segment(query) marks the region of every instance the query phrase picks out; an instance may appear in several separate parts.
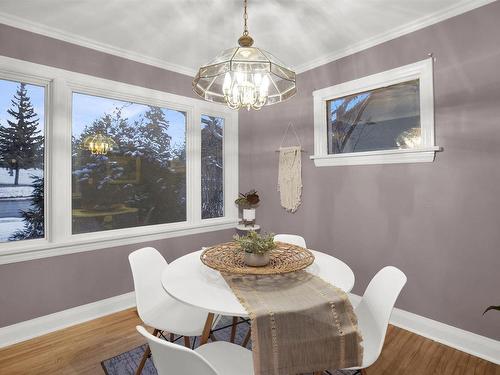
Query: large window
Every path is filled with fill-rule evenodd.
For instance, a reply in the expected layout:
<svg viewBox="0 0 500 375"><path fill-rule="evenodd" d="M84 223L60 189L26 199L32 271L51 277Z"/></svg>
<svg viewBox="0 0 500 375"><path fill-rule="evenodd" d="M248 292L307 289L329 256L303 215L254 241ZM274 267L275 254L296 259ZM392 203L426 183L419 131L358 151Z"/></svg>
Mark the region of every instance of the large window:
<svg viewBox="0 0 500 375"><path fill-rule="evenodd" d="M169 109L74 93L73 97L72 130L72 232L76 234L106 230L185 221L186 215L186 113ZM111 149L101 153L95 153L91 147L97 147L92 142L112 143Z"/></svg>
<svg viewBox="0 0 500 375"><path fill-rule="evenodd" d="M45 91L44 87L16 81L0 80L0 242L44 238L44 119Z"/></svg>
<svg viewBox="0 0 500 375"><path fill-rule="evenodd" d="M159 240L166 238L233 228L238 222L238 213L233 201L238 193L238 114L222 105L90 76L0 56L0 264L103 248Z"/></svg>
<svg viewBox="0 0 500 375"><path fill-rule="evenodd" d="M314 92L315 153L313 157L316 166L325 166L414 162L429 162L434 160L434 153L440 149L434 144L434 131L432 59L423 61L322 89Z"/></svg>

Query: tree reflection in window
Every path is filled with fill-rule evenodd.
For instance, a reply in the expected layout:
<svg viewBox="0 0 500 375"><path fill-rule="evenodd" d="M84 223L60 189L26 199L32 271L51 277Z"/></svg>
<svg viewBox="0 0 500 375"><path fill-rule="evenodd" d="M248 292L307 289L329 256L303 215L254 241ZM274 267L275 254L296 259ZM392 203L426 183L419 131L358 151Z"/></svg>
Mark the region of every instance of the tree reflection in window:
<svg viewBox="0 0 500 375"><path fill-rule="evenodd" d="M224 216L224 194L223 141L224 118L202 115L201 120L201 177L202 211L202 219L215 218Z"/></svg>
<svg viewBox="0 0 500 375"><path fill-rule="evenodd" d="M420 145L420 119L419 80L414 80L390 86L327 101L328 115L328 153L333 154L417 147Z"/></svg>
<svg viewBox="0 0 500 375"><path fill-rule="evenodd" d="M174 110L75 93L73 97L73 185L72 198L73 234L185 221L186 217L186 162L185 143L186 113ZM95 134L102 134L114 140L116 146L105 155L95 155L83 147L84 140Z"/></svg>

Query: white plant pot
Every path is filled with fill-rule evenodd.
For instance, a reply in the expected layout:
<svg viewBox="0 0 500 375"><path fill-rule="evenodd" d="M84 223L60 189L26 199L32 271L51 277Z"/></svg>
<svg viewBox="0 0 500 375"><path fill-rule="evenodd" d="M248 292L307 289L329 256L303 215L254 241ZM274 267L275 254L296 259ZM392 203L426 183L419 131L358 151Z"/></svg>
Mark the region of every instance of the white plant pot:
<svg viewBox="0 0 500 375"><path fill-rule="evenodd" d="M271 253L267 252L264 254L257 254L245 252L244 261L246 265L254 267L260 267L265 266L269 263L270 259L270 254Z"/></svg>
<svg viewBox="0 0 500 375"><path fill-rule="evenodd" d="M252 209L243 209L243 220L248 222L253 221L255 221L255 208L250 208Z"/></svg>

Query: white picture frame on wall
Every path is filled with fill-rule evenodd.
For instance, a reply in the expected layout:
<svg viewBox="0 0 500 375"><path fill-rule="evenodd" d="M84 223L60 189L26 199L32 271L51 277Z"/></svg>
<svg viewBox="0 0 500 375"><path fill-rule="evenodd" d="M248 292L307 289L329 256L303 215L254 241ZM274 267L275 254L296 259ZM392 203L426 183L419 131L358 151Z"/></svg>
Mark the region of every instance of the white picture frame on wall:
<svg viewBox="0 0 500 375"><path fill-rule="evenodd" d="M432 57L428 59L411 64L318 90L313 92L314 110L314 154L310 157L317 167L330 166L405 163L411 163L430 162L434 161L436 151L441 149L435 144L434 127L434 100L433 77L433 64ZM333 100L405 83L418 80L419 94L420 143L417 147L379 149L371 151L365 151L334 153L330 152L328 143L329 137L328 125L329 121L328 103Z"/></svg>

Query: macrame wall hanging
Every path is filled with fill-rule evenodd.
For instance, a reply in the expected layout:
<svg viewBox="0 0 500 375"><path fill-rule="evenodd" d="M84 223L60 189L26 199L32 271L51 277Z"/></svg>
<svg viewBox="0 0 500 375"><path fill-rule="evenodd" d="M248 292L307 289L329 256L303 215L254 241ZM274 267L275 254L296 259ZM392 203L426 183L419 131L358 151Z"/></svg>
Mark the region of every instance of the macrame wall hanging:
<svg viewBox="0 0 500 375"><path fill-rule="evenodd" d="M301 203L302 184L301 173L301 153L303 152L301 144L293 123L289 123L283 136L278 152L279 152L278 190L280 194L280 198L281 206L288 211L293 213L297 210ZM284 146L284 142L290 129L292 129L293 132L297 141L297 145L291 146Z"/></svg>

